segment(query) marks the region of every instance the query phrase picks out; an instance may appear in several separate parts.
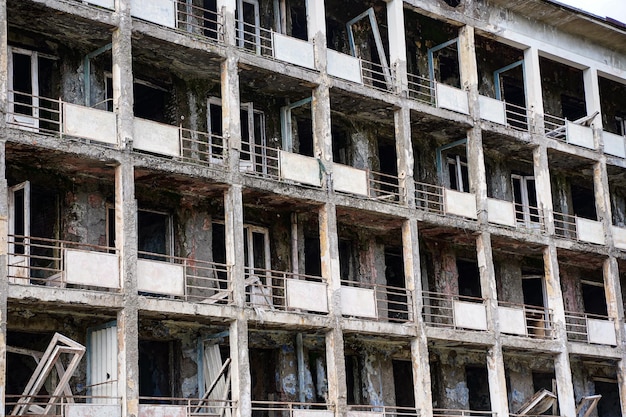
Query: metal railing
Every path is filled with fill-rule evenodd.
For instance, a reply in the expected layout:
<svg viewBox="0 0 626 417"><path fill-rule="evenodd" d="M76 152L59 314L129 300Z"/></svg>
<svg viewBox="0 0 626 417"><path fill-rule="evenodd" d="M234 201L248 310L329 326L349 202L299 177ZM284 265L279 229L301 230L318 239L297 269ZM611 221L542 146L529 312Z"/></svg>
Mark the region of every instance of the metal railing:
<svg viewBox="0 0 626 417"><path fill-rule="evenodd" d="M536 230L545 231L545 223L543 215L543 210L540 208L532 206L520 204L521 203L514 203L514 209L516 218L516 222L517 228L523 228L532 230Z"/></svg>
<svg viewBox="0 0 626 417"><path fill-rule="evenodd" d="M436 83L428 78L412 74L407 74L408 78L408 96L416 101L435 106L437 105L436 100Z"/></svg>
<svg viewBox="0 0 626 417"><path fill-rule="evenodd" d="M87 405L91 408L96 408L101 407L103 411L119 407L121 413L121 398L95 396L63 395L58 396L44 395L6 395L5 400L5 411L9 416L14 412L19 413L15 415L39 415L49 417L65 417L68 415L76 415L76 411L72 412L67 409L72 406L83 406Z"/></svg>
<svg viewBox="0 0 626 417"><path fill-rule="evenodd" d="M565 319L567 338L570 341L575 342L590 343L588 331L588 319L597 320L601 320L609 322L613 322L613 318L607 316L585 313L566 311L565 314Z"/></svg>
<svg viewBox="0 0 626 417"><path fill-rule="evenodd" d="M29 236L13 235L8 235L9 252L7 257L8 261L7 276L10 284L27 284L42 285L54 287L75 287L91 289L100 288L86 285L67 284L65 274L66 261L65 257L66 249L73 249L90 252L108 253L117 255L118 251L114 248L75 242Z"/></svg>
<svg viewBox="0 0 626 417"><path fill-rule="evenodd" d="M528 118L529 120L529 111L527 108L513 104L508 102L504 102L505 110L505 114L507 126L517 130L528 131L529 127Z"/></svg>
<svg viewBox="0 0 626 417"><path fill-rule="evenodd" d="M61 132L62 108L62 103L61 99L54 99L11 90L8 92L9 96L9 102L7 114L7 124L23 130L44 133L57 133Z"/></svg>
<svg viewBox="0 0 626 417"><path fill-rule="evenodd" d="M562 141L566 141L567 137L567 128L566 124L567 120L565 118L554 116L548 114L544 114L544 130L547 137Z"/></svg>
<svg viewBox="0 0 626 417"><path fill-rule="evenodd" d="M485 305L485 300L481 298L447 294L435 292L422 291L423 301L423 310L422 314L425 324L436 327L440 327L457 328L454 304L457 301L470 302Z"/></svg>
<svg viewBox="0 0 626 417"><path fill-rule="evenodd" d="M326 284L326 280L321 277L302 274L297 274L290 272L273 270L258 268L245 267L246 291L246 303L253 307L260 307L284 311L293 310L295 309L289 305L286 292L286 281L292 279Z"/></svg>
<svg viewBox="0 0 626 417"><path fill-rule="evenodd" d="M274 57L274 51L272 31L250 23L238 19L235 21L236 29L236 42L238 47L240 48L258 55L269 57Z"/></svg>
<svg viewBox="0 0 626 417"><path fill-rule="evenodd" d="M327 411L330 413L334 414L334 408L332 404L318 403L287 402L273 401L267 401L253 400L251 403L252 417L297 417L297 410L312 410Z"/></svg>
<svg viewBox="0 0 626 417"><path fill-rule="evenodd" d="M365 85L381 91L387 91L391 92L394 91L395 79L395 74L392 68L383 66L382 64L361 59L359 59L361 70L361 74L364 86Z"/></svg>
<svg viewBox="0 0 626 417"><path fill-rule="evenodd" d="M554 221L555 227L555 235L561 237L572 239L577 239L577 227L576 216L557 212L553 212Z"/></svg>
<svg viewBox="0 0 626 417"><path fill-rule="evenodd" d="M369 197L376 200L399 204L404 204L406 200L405 188L400 185L399 178L398 176L372 171L368 171L368 191Z"/></svg>
<svg viewBox="0 0 626 417"><path fill-rule="evenodd" d="M185 162L194 164L211 165L223 165L226 154L227 143L227 139L217 135L201 132L179 127L179 132L181 151L181 159Z"/></svg>
<svg viewBox="0 0 626 417"><path fill-rule="evenodd" d="M415 182L415 199L416 207L419 209L438 214L445 214L444 193L444 188L440 186L418 182Z"/></svg>
<svg viewBox="0 0 626 417"><path fill-rule="evenodd" d="M167 291L160 292L158 288L148 291L144 291L148 294L165 295L181 300L211 304L229 304L233 302L232 293L232 288L230 284L230 267L224 264L181 257L145 252L139 251L138 256L139 260L142 260L154 262L157 269L161 263L163 266L180 265L183 273L183 294L173 294Z"/></svg>
<svg viewBox="0 0 626 417"><path fill-rule="evenodd" d="M186 417L202 417L231 416L237 406L236 402L229 400L214 400L198 398L181 398L159 397L139 397L139 417L147 417L141 411L142 406L158 408L161 406L178 406L185 411ZM146 413L149 417L153 413Z"/></svg>
<svg viewBox="0 0 626 417"><path fill-rule="evenodd" d="M345 287L355 287L373 290L376 306L376 320L386 322L409 322L414 321L412 303L412 292L405 288L391 286L379 284L368 283L353 281L341 280L341 285Z"/></svg>
<svg viewBox="0 0 626 417"><path fill-rule="evenodd" d="M433 409L433 417L483 417L490 416L495 417L497 413L490 411L481 411L467 410L445 409Z"/></svg>
<svg viewBox="0 0 626 417"><path fill-rule="evenodd" d="M187 33L200 36L200 37L220 42L223 41L223 16L217 11L207 9L183 0L174 0L177 8L177 28Z"/></svg>
<svg viewBox="0 0 626 417"><path fill-rule="evenodd" d="M240 156L239 168L242 173L274 179L280 179L279 156L280 149L262 145L252 144L248 142L242 142Z"/></svg>
<svg viewBox="0 0 626 417"><path fill-rule="evenodd" d="M386 406L382 405L378 406L368 405L348 405L348 412L352 411L357 412L374 412L383 417L418 417L422 414L419 409L412 407Z"/></svg>
<svg viewBox="0 0 626 417"><path fill-rule="evenodd" d="M553 315L552 309L528 305L500 301L498 304L501 307L505 307L517 309L522 311L525 319L526 337L541 339L551 339L555 338ZM500 330L504 333L511 333L502 327Z"/></svg>

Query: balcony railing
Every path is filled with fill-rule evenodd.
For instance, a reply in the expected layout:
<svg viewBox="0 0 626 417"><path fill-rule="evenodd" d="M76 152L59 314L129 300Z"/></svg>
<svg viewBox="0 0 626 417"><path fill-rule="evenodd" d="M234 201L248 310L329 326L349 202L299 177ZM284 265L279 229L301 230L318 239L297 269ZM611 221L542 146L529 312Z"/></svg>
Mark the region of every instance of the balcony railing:
<svg viewBox="0 0 626 417"><path fill-rule="evenodd" d="M53 99L22 92L14 91L9 91L9 103L7 115L7 124L24 130L45 133L57 133L61 132L61 115L62 101L59 99Z"/></svg>
<svg viewBox="0 0 626 417"><path fill-rule="evenodd" d="M222 41L223 37L223 17L219 12L201 7L190 2L181 0L175 0L177 8L177 28L185 32L196 35L209 40Z"/></svg>
<svg viewBox="0 0 626 417"><path fill-rule="evenodd" d="M572 215L554 212L555 235L561 237L591 243L602 245L605 245L604 227L602 223L596 220L592 220Z"/></svg>
<svg viewBox="0 0 626 417"><path fill-rule="evenodd" d="M487 330L485 300L480 298L423 291L423 318L425 323L430 326L439 327L444 327L456 329Z"/></svg>
<svg viewBox="0 0 626 417"><path fill-rule="evenodd" d="M584 313L566 311L565 314L567 337L569 341L574 342L609 345L616 345L616 334L613 319L607 316Z"/></svg>
<svg viewBox="0 0 626 417"><path fill-rule="evenodd" d="M575 145L590 149L596 149L593 136L593 130L589 127L598 113L597 111L592 114L581 118L574 121L570 121L560 117L544 114L544 121L545 133L547 137Z"/></svg>
<svg viewBox="0 0 626 417"><path fill-rule="evenodd" d="M528 131L529 127L528 119L529 117L529 111L527 108L513 104L508 102L504 102L505 110L505 114L506 122L507 126L517 130Z"/></svg>
<svg viewBox="0 0 626 417"><path fill-rule="evenodd" d="M444 188L440 186L423 183L419 182L415 182L415 195L416 207L419 209L438 214L445 214L444 195Z"/></svg>
<svg viewBox="0 0 626 417"><path fill-rule="evenodd" d="M395 74L392 68L386 67L380 64L362 59L360 59L361 72L363 84L381 91L393 91L395 83Z"/></svg>
<svg viewBox="0 0 626 417"><path fill-rule="evenodd" d="M419 417L421 414L417 408L411 407L386 406L382 405L381 406L363 405L349 405L348 408L347 417L358 416L363 416L363 413L374 413L378 417Z"/></svg>
<svg viewBox="0 0 626 417"><path fill-rule="evenodd" d="M417 101L434 106L436 106L436 92L435 83L428 78L412 74L408 74L408 93L409 97Z"/></svg>
<svg viewBox="0 0 626 417"><path fill-rule="evenodd" d="M328 313L327 292L327 285L325 280L320 277L266 269L245 267L246 289L246 303L250 306L256 308L264 308L272 310L289 311L302 311L324 313Z"/></svg>
<svg viewBox="0 0 626 417"><path fill-rule="evenodd" d="M139 397L139 417L161 416L184 417L203 417L230 416L235 410L237 403L229 400L214 400L198 398L181 398L159 397Z"/></svg>
<svg viewBox="0 0 626 417"><path fill-rule="evenodd" d="M257 401L253 400L251 403L252 415L254 417L270 417L274 416L291 417L333 417L335 412L332 404L320 403L283 402L275 401Z"/></svg>
<svg viewBox="0 0 626 417"><path fill-rule="evenodd" d="M369 197L376 200L399 204L404 204L406 200L405 188L400 186L398 176L372 171L368 171L369 176L368 187L368 191Z"/></svg>
<svg viewBox="0 0 626 417"><path fill-rule="evenodd" d="M523 228L527 229L545 231L545 224L543 214L543 210L537 207L515 203L514 204L514 208L516 220L516 224L517 228Z"/></svg>
<svg viewBox="0 0 626 417"><path fill-rule="evenodd" d="M5 403L7 414L22 415L42 415L56 417L66 417L80 415L106 415L110 417L121 417L121 399L119 398L92 396L61 396L39 395L34 396L12 395L6 395Z"/></svg>
<svg viewBox="0 0 626 417"><path fill-rule="evenodd" d="M566 140L567 131L566 124L567 120L561 117L553 116L548 114L544 114L544 125L545 133L548 137L559 140L565 142Z"/></svg>
<svg viewBox="0 0 626 417"><path fill-rule="evenodd" d="M8 279L11 284L29 284L58 287L89 289L120 289L118 251L112 248L75 242L27 236L9 235L8 270Z"/></svg>
<svg viewBox="0 0 626 417"><path fill-rule="evenodd" d="M577 239L577 225L576 216L557 212L553 212L554 221L555 227L555 235L558 236L571 239Z"/></svg>
<svg viewBox="0 0 626 417"><path fill-rule="evenodd" d="M274 57L274 51L272 31L250 23L237 19L235 23L236 25L236 41L239 48L246 50L258 55L269 57Z"/></svg>
<svg viewBox="0 0 626 417"><path fill-rule="evenodd" d="M242 173L252 175L273 179L280 179L279 158L279 149L262 145L252 144L248 142L242 142L241 154L239 168Z"/></svg>
<svg viewBox="0 0 626 417"><path fill-rule="evenodd" d="M500 321L500 331L504 333L517 335L540 339L553 339L555 335L552 309L520 304L504 302L498 302Z"/></svg>
<svg viewBox="0 0 626 417"><path fill-rule="evenodd" d="M207 165L222 165L224 162L226 147L226 139L221 136L187 129L179 127L181 146L181 159L187 163Z"/></svg>
<svg viewBox="0 0 626 417"><path fill-rule="evenodd" d="M433 409L433 417L491 417L495 417L497 413L489 411L462 410L450 409Z"/></svg>
<svg viewBox="0 0 626 417"><path fill-rule="evenodd" d="M345 316L354 316L372 319L385 322L408 322L413 321L412 294L408 289L379 284L342 280L341 283L341 294L342 314Z"/></svg>
<svg viewBox="0 0 626 417"><path fill-rule="evenodd" d="M144 252L138 252L137 270L139 291L147 295L170 296L175 299L210 304L232 304L232 290L229 278L231 268L227 265L194 259Z"/></svg>

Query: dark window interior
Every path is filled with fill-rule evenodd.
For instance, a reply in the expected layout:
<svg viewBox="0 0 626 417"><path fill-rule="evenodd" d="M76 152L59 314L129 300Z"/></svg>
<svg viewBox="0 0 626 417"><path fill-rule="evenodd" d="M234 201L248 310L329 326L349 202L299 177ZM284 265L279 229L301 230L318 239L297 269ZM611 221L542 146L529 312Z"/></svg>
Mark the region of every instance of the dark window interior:
<svg viewBox="0 0 626 417"><path fill-rule="evenodd" d="M175 357L171 351L174 343L167 341L139 341L139 395L143 397L172 397L172 392L170 384L172 369L171 357ZM164 400L155 399L151 400L143 399L141 403L163 403Z"/></svg>
<svg viewBox="0 0 626 417"><path fill-rule="evenodd" d="M306 40L308 39L307 26L307 22L306 7L292 6L290 12L291 16L291 36L299 39Z"/></svg>
<svg viewBox="0 0 626 417"><path fill-rule="evenodd" d="M469 407L471 410L482 411L489 411L491 407L488 378L488 372L485 366L466 366L466 377L469 394Z"/></svg>
<svg viewBox="0 0 626 417"><path fill-rule="evenodd" d="M585 313L607 316L607 307L605 295L605 291L603 286L599 286L582 283L582 291Z"/></svg>
<svg viewBox="0 0 626 417"><path fill-rule="evenodd" d="M339 239L339 254L340 272L340 276L342 280L352 280L351 272L353 271L352 264L353 261L352 256L352 245L351 241L347 240Z"/></svg>
<svg viewBox="0 0 626 417"><path fill-rule="evenodd" d="M522 278L522 287L524 300L524 304L534 306L540 307L544 307L543 286L543 278Z"/></svg>
<svg viewBox="0 0 626 417"><path fill-rule="evenodd" d="M321 276L321 263L320 242L319 238L311 237L305 237L305 274L315 276Z"/></svg>
<svg viewBox="0 0 626 417"><path fill-rule="evenodd" d="M167 122L166 112L166 108L169 98L169 93L162 89L149 86L142 83L135 82L134 85L134 116L137 117L163 123Z"/></svg>
<svg viewBox="0 0 626 417"><path fill-rule="evenodd" d="M313 157L314 155L313 132L312 121L310 118L298 117L297 120L298 137L299 147L299 154Z"/></svg>
<svg viewBox="0 0 626 417"><path fill-rule="evenodd" d="M217 263L225 264L227 263L226 258L225 232L225 228L224 224L216 223L212 223L212 253L213 261ZM217 272L219 280L227 280L227 272L221 270Z"/></svg>
<svg viewBox="0 0 626 417"><path fill-rule="evenodd" d="M592 190L575 185L571 185L572 202L573 206L574 214L580 217L593 220L597 219L594 194Z"/></svg>
<svg viewBox="0 0 626 417"><path fill-rule="evenodd" d="M555 379L555 374L552 372L532 372L533 387L536 392L542 389L545 389L553 393L553 382Z"/></svg>
<svg viewBox="0 0 626 417"><path fill-rule="evenodd" d="M480 276L477 262L473 261L457 260L458 279L459 289L459 294L463 296L474 297L480 298L481 296Z"/></svg>
<svg viewBox="0 0 626 417"><path fill-rule="evenodd" d="M563 94L561 97L562 110L563 118L573 121L583 117L587 114L585 101L583 99Z"/></svg>
<svg viewBox="0 0 626 417"><path fill-rule="evenodd" d="M354 355L346 355L345 361L346 367L347 400L348 405L354 405L361 404L362 400L361 385L361 376L360 371L362 364L358 356Z"/></svg>
<svg viewBox="0 0 626 417"><path fill-rule="evenodd" d="M276 388L277 384L276 378L277 372L277 350L254 348L250 350L250 365L251 387L251 392L252 400L266 400L278 390ZM253 417L267 415L262 413L257 414L253 413Z"/></svg>
<svg viewBox="0 0 626 417"><path fill-rule="evenodd" d="M333 155L333 161L342 164L349 165L348 152L349 143L348 136L345 131L336 125L332 125L331 128L332 141Z"/></svg>
<svg viewBox="0 0 626 417"><path fill-rule="evenodd" d="M17 236L25 236L25 191L23 188L17 190L13 193L14 197L14 212L11 213L15 238L14 239L15 243L14 248L14 254L25 254L25 248L23 244L17 244L23 242L23 238Z"/></svg>
<svg viewBox="0 0 626 417"><path fill-rule="evenodd" d="M601 381L594 381L596 394L603 395L597 405L598 417L616 417L622 415L618 384L616 383Z"/></svg>
<svg viewBox="0 0 626 417"><path fill-rule="evenodd" d="M415 397L412 370L412 365L411 361L397 360L392 360L395 394L395 405L401 407L415 407Z"/></svg>
<svg viewBox="0 0 626 417"><path fill-rule="evenodd" d="M138 251L152 254L169 255L168 239L169 229L169 216L164 214L146 211L138 211L137 222L138 220ZM140 254L141 258L156 259L164 259L161 257L156 257L144 254Z"/></svg>

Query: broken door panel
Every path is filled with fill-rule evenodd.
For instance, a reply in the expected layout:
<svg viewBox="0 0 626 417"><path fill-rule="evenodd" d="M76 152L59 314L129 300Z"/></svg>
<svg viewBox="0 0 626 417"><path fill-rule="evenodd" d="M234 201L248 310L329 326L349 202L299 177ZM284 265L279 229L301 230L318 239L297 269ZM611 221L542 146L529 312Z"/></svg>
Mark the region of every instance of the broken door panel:
<svg viewBox="0 0 626 417"><path fill-rule="evenodd" d="M131 15L137 18L172 28L176 28L176 14L175 1L171 0L131 0Z"/></svg>
<svg viewBox="0 0 626 417"><path fill-rule="evenodd" d="M87 374L89 390L89 395L94 397L91 402L98 405L109 404L117 404L118 390L118 379L117 375L118 367L117 357L118 351L117 329L116 322L112 322L102 326L88 329L87 336L88 343L87 348L88 361L87 366ZM74 412L79 413L81 409Z"/></svg>

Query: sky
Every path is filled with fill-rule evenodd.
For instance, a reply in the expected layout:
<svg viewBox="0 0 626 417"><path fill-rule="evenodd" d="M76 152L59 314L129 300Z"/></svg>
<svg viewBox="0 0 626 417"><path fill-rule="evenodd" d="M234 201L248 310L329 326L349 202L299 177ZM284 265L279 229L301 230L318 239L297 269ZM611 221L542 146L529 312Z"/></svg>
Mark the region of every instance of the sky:
<svg viewBox="0 0 626 417"><path fill-rule="evenodd" d="M556 0L559 2L591 13L601 17L609 17L624 23L626 23L626 0Z"/></svg>

